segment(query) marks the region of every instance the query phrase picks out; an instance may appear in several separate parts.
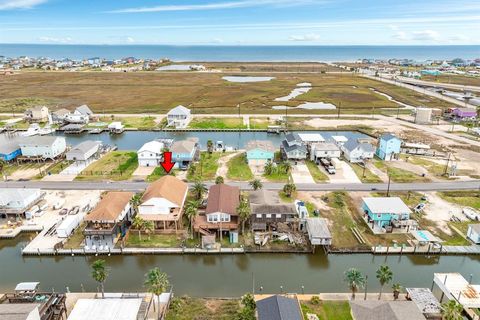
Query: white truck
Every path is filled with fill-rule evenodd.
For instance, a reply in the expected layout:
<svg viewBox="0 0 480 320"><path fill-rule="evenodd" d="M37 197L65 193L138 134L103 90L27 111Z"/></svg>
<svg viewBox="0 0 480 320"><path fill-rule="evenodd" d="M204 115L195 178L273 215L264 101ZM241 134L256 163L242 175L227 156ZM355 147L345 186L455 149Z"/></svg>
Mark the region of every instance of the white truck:
<svg viewBox="0 0 480 320"><path fill-rule="evenodd" d="M465 207L464 209L463 207L462 213L469 219L475 221L480 221L480 213L476 210L473 208L469 207Z"/></svg>

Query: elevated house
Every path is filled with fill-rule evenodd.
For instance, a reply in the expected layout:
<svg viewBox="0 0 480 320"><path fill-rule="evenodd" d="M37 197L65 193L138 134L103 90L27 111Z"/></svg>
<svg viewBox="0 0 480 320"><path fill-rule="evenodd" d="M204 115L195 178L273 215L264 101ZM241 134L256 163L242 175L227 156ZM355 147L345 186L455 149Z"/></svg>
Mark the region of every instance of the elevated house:
<svg viewBox="0 0 480 320"><path fill-rule="evenodd" d="M321 159L323 158L330 159L338 158L341 156L341 152L339 147L336 144L332 143L314 143L310 145L310 160L313 161L317 162Z"/></svg>
<svg viewBox="0 0 480 320"><path fill-rule="evenodd" d="M83 219L87 224L84 231L85 241L85 246L89 248L103 248L101 247L113 248L117 241L125 236L128 229L131 223L133 214L133 209L130 202L135 193L132 192L108 192L100 201L95 208Z"/></svg>
<svg viewBox="0 0 480 320"><path fill-rule="evenodd" d="M375 147L371 144L367 142L360 142L357 140L351 139L346 142L342 145L339 145L345 159L352 163L357 163L366 161L373 158L375 153Z"/></svg>
<svg viewBox="0 0 480 320"><path fill-rule="evenodd" d="M108 125L108 129L111 134L119 134L124 132L125 128L125 126L120 121L117 121L113 122Z"/></svg>
<svg viewBox="0 0 480 320"><path fill-rule="evenodd" d="M82 124L86 124L90 121L93 116L93 113L90 108L86 105L82 105L78 107L73 111L65 116L64 121L70 123Z"/></svg>
<svg viewBox="0 0 480 320"><path fill-rule="evenodd" d="M330 232L328 227L328 223L326 219L322 218L314 217L316 218L306 218L306 228L309 240L312 246L321 245L331 245L332 241L332 236Z"/></svg>
<svg viewBox="0 0 480 320"><path fill-rule="evenodd" d="M280 150L284 159L291 160L305 160L307 157L307 147L302 141L297 133L290 133L285 136L285 138L282 142Z"/></svg>
<svg viewBox="0 0 480 320"><path fill-rule="evenodd" d="M209 189L207 206L204 214L201 214L196 217L194 223L194 230L205 235L209 235L212 233L223 233L238 230L239 223L239 219L237 211L240 201L240 189L235 186L231 186L224 184L217 184L211 186Z"/></svg>
<svg viewBox="0 0 480 320"><path fill-rule="evenodd" d="M67 115L71 113L70 112L68 109L63 108L55 111L51 112L51 118L53 123L58 124L62 124L65 120Z"/></svg>
<svg viewBox="0 0 480 320"><path fill-rule="evenodd" d="M144 144L137 152L139 166L146 167L155 167L159 165L163 159L163 151L165 147L164 143L156 140L154 140Z"/></svg>
<svg viewBox="0 0 480 320"><path fill-rule="evenodd" d="M0 134L0 159L7 162L13 160L19 156L21 155L21 149L19 145L20 137L16 135L14 135Z"/></svg>
<svg viewBox="0 0 480 320"><path fill-rule="evenodd" d="M268 140L252 140L247 143L246 148L246 154L247 162L252 165L261 166L265 165L269 161L273 161L274 159L275 148L272 142Z"/></svg>
<svg viewBox="0 0 480 320"><path fill-rule="evenodd" d="M286 203L281 201L277 192L262 189L256 191L250 192L249 199L251 212L250 219L252 230L260 230L264 231L269 230L276 230L280 223L288 226L294 228L298 219L298 213L293 203Z"/></svg>
<svg viewBox="0 0 480 320"><path fill-rule="evenodd" d="M386 161L390 161L398 158L401 151L402 142L399 138L392 134L385 134L380 136L378 144L376 151L376 156L382 160Z"/></svg>
<svg viewBox="0 0 480 320"><path fill-rule="evenodd" d="M177 230L181 225L181 221L184 205L188 190L188 185L184 182L170 175L166 175L149 185L144 193L138 208L138 215L145 220L154 221L156 229L171 230Z"/></svg>
<svg viewBox="0 0 480 320"><path fill-rule="evenodd" d="M177 129L182 128L186 128L191 120L192 118L190 109L187 108L181 105L178 106L170 110L167 114L167 126L177 128Z"/></svg>
<svg viewBox="0 0 480 320"><path fill-rule="evenodd" d="M70 161L83 162L87 162L95 158L96 155L98 154L101 143L98 141L87 140L75 146L66 153L66 159Z"/></svg>
<svg viewBox="0 0 480 320"><path fill-rule="evenodd" d="M45 193L44 193L39 189L11 188L4 188L0 190L0 217L6 218L11 216L16 217L25 217L25 212L41 201L44 197Z"/></svg>
<svg viewBox="0 0 480 320"><path fill-rule="evenodd" d="M467 238L469 239L476 244L480 244L480 224L470 224L468 225L467 234Z"/></svg>
<svg viewBox="0 0 480 320"><path fill-rule="evenodd" d="M325 140L322 135L321 135L317 133L298 133L297 135L299 139L303 144L307 146L314 143L321 143L325 142Z"/></svg>
<svg viewBox="0 0 480 320"><path fill-rule="evenodd" d="M259 320L302 320L304 319L300 305L297 299L279 295L274 295L257 301L256 300L257 318Z"/></svg>
<svg viewBox="0 0 480 320"><path fill-rule="evenodd" d="M58 157L63 154L66 150L66 141L64 137L56 136L33 136L31 137L24 137L20 143L21 152L23 157L31 158L54 159Z"/></svg>
<svg viewBox="0 0 480 320"><path fill-rule="evenodd" d="M373 231L378 233L387 232L391 232L395 228L408 232L411 226L410 215L412 213L408 206L398 197L363 197L361 207L368 225L372 228Z"/></svg>
<svg viewBox="0 0 480 320"><path fill-rule="evenodd" d="M192 139L186 139L188 140L175 141L170 148L170 150L172 153L172 161L175 162L175 168L186 170L191 163L198 160L200 155L200 152L198 147L198 143Z"/></svg>
<svg viewBox="0 0 480 320"><path fill-rule="evenodd" d="M24 116L25 120L29 121L30 122L46 122L48 119L49 111L48 107L44 106L36 106L34 107L29 109L25 111Z"/></svg>
<svg viewBox="0 0 480 320"><path fill-rule="evenodd" d="M107 292L105 299L91 298L82 298L77 300L67 319L68 320L130 320L151 319L148 315L152 304L150 299L143 294L128 294L116 293L108 294ZM164 293L159 296L160 300L159 304L162 309L167 308L167 304L170 299L170 293Z"/></svg>

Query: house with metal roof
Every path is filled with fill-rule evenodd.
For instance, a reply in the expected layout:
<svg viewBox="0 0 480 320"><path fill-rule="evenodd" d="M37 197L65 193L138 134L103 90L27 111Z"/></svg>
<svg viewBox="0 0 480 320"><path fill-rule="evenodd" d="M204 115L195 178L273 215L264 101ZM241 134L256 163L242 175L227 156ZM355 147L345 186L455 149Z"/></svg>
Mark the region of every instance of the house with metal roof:
<svg viewBox="0 0 480 320"><path fill-rule="evenodd" d="M251 212L250 219L252 230L270 230L274 228L277 229L279 224L284 224L292 227L294 222L298 219L298 213L294 203L286 203L281 200L277 192L261 189L260 190L249 192L249 199Z"/></svg>
<svg viewBox="0 0 480 320"><path fill-rule="evenodd" d="M352 300L348 302L350 303L351 313L353 320L425 320L425 318L413 301L394 301L372 300Z"/></svg>
<svg viewBox="0 0 480 320"><path fill-rule="evenodd" d="M95 157L99 150L101 144L99 141L87 140L75 146L66 153L66 159L70 161L81 161L86 162Z"/></svg>
<svg viewBox="0 0 480 320"><path fill-rule="evenodd" d="M398 197L363 197L361 207L368 225L371 227L374 232L383 232L391 230L394 228L400 228L407 229L404 231L409 231L410 221L410 215L412 212L408 206Z"/></svg>
<svg viewBox="0 0 480 320"><path fill-rule="evenodd" d="M0 159L4 160L5 161L10 161L21 155L21 149L19 145L20 137L16 135L14 135L0 134Z"/></svg>
<svg viewBox="0 0 480 320"><path fill-rule="evenodd" d="M399 154L400 154L402 142L399 138L392 134L385 134L380 136L378 144L376 151L376 156L381 159L385 161L390 161L398 158Z"/></svg>
<svg viewBox="0 0 480 320"><path fill-rule="evenodd" d="M309 239L312 246L319 245L331 245L332 241L332 236L329 230L327 220L323 218L319 218L306 218L306 228Z"/></svg>
<svg viewBox="0 0 480 320"><path fill-rule="evenodd" d="M338 158L341 156L341 151L339 147L334 143L330 143L324 142L326 143L314 143L310 145L310 160L317 162L318 161L323 158L331 159Z"/></svg>
<svg viewBox="0 0 480 320"><path fill-rule="evenodd" d="M375 147L371 144L367 142L361 142L354 139L350 139L342 145L339 145L345 159L352 163L357 163L366 161L373 158L375 153Z"/></svg>
<svg viewBox="0 0 480 320"><path fill-rule="evenodd" d="M27 157L47 159L54 159L64 153L66 149L66 141L65 137L55 136L34 136L30 137L25 137L20 141L19 145L21 149L22 156Z"/></svg>
<svg viewBox="0 0 480 320"><path fill-rule="evenodd" d="M190 122L192 118L190 109L187 108L181 105L178 106L170 110L167 114L167 126L177 128L186 128Z"/></svg>
<svg viewBox="0 0 480 320"><path fill-rule="evenodd" d="M469 224L468 227L467 233L467 237L476 244L480 244L480 224Z"/></svg>
<svg viewBox="0 0 480 320"><path fill-rule="evenodd" d="M284 159L293 160L305 160L307 157L307 153L308 151L306 146L300 138L299 134L295 133L290 133L285 136L285 138L282 142L280 149Z"/></svg>
<svg viewBox="0 0 480 320"><path fill-rule="evenodd" d="M146 167L155 167L159 165L163 159L163 151L166 145L162 142L157 140L153 140L146 143L137 151L138 159L139 166Z"/></svg>
<svg viewBox="0 0 480 320"><path fill-rule="evenodd" d="M259 166L264 165L269 161L274 161L274 154L276 149L271 141L267 140L252 140L247 143L246 148L246 154L247 162L250 164Z"/></svg>
<svg viewBox="0 0 480 320"><path fill-rule="evenodd" d="M185 139L187 140L175 141L170 148L170 150L172 153L172 161L175 162L175 168L186 170L191 163L199 159L200 153L198 143L196 140L192 139Z"/></svg>
<svg viewBox="0 0 480 320"><path fill-rule="evenodd" d="M13 216L18 217L16 216L25 217L25 212L42 200L45 194L39 189L13 188L2 188L0 191L0 216L3 217Z"/></svg>
<svg viewBox="0 0 480 320"><path fill-rule="evenodd" d="M273 296L263 299L256 301L257 317L258 320L303 320L303 315L301 310L300 305L297 299L278 295L273 295Z"/></svg>
<svg viewBox="0 0 480 320"><path fill-rule="evenodd" d="M25 120L32 122L42 122L47 121L48 117L49 111L48 107L44 106L35 106L25 111L24 116Z"/></svg>

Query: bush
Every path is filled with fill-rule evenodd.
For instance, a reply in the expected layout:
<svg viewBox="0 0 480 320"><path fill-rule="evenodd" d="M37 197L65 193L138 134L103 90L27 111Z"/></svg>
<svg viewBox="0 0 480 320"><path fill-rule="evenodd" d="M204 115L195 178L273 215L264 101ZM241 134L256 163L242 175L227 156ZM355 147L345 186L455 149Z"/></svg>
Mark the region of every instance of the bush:
<svg viewBox="0 0 480 320"><path fill-rule="evenodd" d="M311 303L315 305L316 305L320 304L320 300L321 301L319 297L317 296L312 296L312 298L310 300Z"/></svg>

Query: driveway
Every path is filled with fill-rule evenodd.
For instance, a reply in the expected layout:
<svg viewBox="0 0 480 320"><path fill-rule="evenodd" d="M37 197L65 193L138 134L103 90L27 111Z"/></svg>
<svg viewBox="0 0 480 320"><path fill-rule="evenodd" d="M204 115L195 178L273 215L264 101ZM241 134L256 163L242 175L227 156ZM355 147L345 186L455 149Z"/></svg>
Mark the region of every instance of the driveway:
<svg viewBox="0 0 480 320"><path fill-rule="evenodd" d="M295 184L308 183L315 183L314 179L312 177L308 168L305 164L301 163L292 166L291 176Z"/></svg>
<svg viewBox="0 0 480 320"><path fill-rule="evenodd" d="M336 167L336 173L333 175L328 174L320 165L320 167L328 176L330 180L330 183L358 183L360 184L361 182L350 165L344 161L338 161Z"/></svg>

